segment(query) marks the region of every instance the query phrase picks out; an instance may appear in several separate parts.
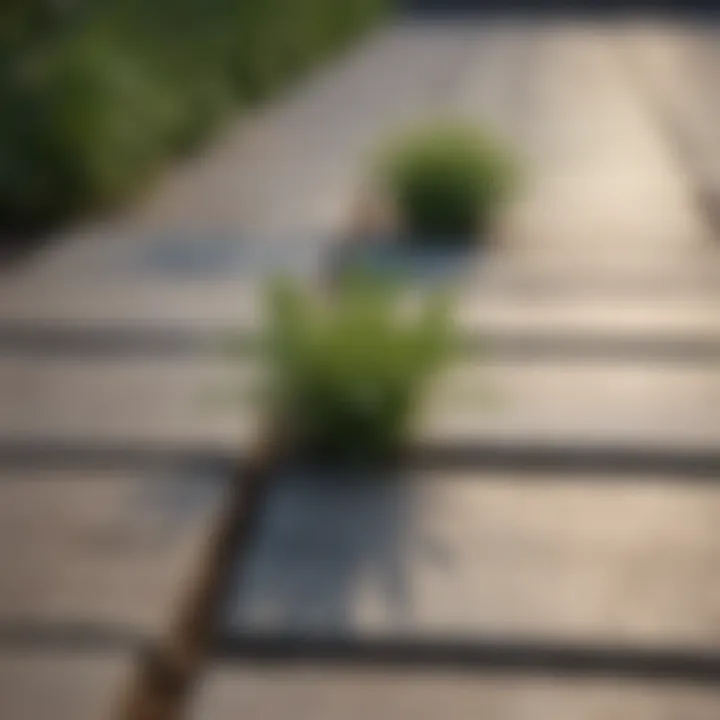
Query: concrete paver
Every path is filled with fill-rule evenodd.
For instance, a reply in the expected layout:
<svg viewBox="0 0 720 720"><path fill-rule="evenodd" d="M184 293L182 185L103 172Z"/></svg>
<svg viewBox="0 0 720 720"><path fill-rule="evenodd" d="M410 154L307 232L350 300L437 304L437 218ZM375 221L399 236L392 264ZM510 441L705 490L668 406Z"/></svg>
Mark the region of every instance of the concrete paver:
<svg viewBox="0 0 720 720"><path fill-rule="evenodd" d="M3 720L97 720L111 718L119 698L130 681L135 656L130 652L98 652L81 653L45 649L39 652L32 650L0 650L0 700Z"/></svg>
<svg viewBox="0 0 720 720"><path fill-rule="evenodd" d="M212 471L157 469L145 472L86 470L3 470L0 485L0 652L4 639L21 648L24 638L50 650L56 642L82 646L83 638L100 645L147 643L164 639L178 606L190 593L226 503L229 479Z"/></svg>
<svg viewBox="0 0 720 720"><path fill-rule="evenodd" d="M227 476L210 471L155 468L144 472L95 470L87 467L83 470L3 470L0 479L0 711L3 720L103 720L114 717L138 670L138 663L146 650L167 645L183 604L194 593L224 509L229 489Z"/></svg>
<svg viewBox="0 0 720 720"><path fill-rule="evenodd" d="M715 649L720 635L716 585L712 571L720 554L715 528L720 506L720 488L687 482L679 475L669 483L639 476L611 477L589 471L568 478L555 475L427 472L395 478L288 477L273 490L255 548L237 574L237 587L229 602L224 632L230 638L290 637L301 644L303 639L462 641L478 640L572 642L591 647L612 644L668 649Z"/></svg>
<svg viewBox="0 0 720 720"><path fill-rule="evenodd" d="M299 720L360 720L371 717L387 720L431 720L451 714L454 720L535 720L547 718L554 720L676 720L714 720L720 708L720 696L715 689L690 686L589 680L560 681L556 679L523 678L493 675L489 677L438 670L424 672L299 667L255 668L238 665L216 668L209 674L190 716L194 720L221 720L241 716L250 720L293 717Z"/></svg>
<svg viewBox="0 0 720 720"><path fill-rule="evenodd" d="M4 400L0 416L0 443L8 445L27 442L59 444L67 443L92 449L94 445L125 445L148 448L201 448L208 453L239 454L257 430L258 421L256 385L250 365L221 358L156 359L144 357L105 357L88 360L37 355L0 357L0 393Z"/></svg>
<svg viewBox="0 0 720 720"><path fill-rule="evenodd" d="M503 446L523 445L628 449L639 448L660 453L666 451L715 453L720 437L720 380L714 359L704 363L616 362L587 359L581 362L560 358L514 362L491 358L483 362L482 354L450 371L444 381L439 382L420 422L420 437L435 443L497 444Z"/></svg>
<svg viewBox="0 0 720 720"><path fill-rule="evenodd" d="M702 276L709 264L717 266L718 252L698 208L681 160L673 154L662 126L628 72L611 27L551 25L538 42L532 122L527 124L523 140L530 158L525 190L505 227L501 251L507 264L541 276L546 273L569 286L580 287L583 280L612 282L626 277L626 285L649 278Z"/></svg>
<svg viewBox="0 0 720 720"><path fill-rule="evenodd" d="M720 118L720 96L718 92L716 74L720 57L717 46L719 26L711 17L704 21L687 24L651 23L631 25L620 35L621 47L637 77L638 85L644 85L649 100L655 107L674 143L674 151L688 165L701 202L710 202L709 210L717 227L720 192L720 142L716 131L717 123Z"/></svg>

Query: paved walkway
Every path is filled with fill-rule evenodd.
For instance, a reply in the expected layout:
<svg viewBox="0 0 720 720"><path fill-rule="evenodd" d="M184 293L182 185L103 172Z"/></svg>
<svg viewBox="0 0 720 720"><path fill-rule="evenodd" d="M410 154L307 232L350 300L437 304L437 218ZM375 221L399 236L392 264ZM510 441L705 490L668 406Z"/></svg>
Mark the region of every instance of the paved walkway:
<svg viewBox="0 0 720 720"><path fill-rule="evenodd" d="M491 359L470 356L442 383L421 427L431 466L408 470L391 484L351 480L331 489L323 479L289 476L274 487L254 551L238 563L235 590L229 597L223 639L224 664L210 672L195 717L226 718L231 706L252 717L292 712L303 717L352 717L361 712L387 717L484 716L517 720L533 717L708 718L720 711L720 694L687 683L719 672L717 594L711 569L720 555L712 529L720 508L720 488L710 481L718 471L719 383L714 354L676 350L714 338L718 314L716 228L699 199L701 185L689 144L667 117L687 110L689 102L652 83L653 55L689 47L667 27L562 25L506 28L490 38L477 37L448 106L471 121L497 123L522 151L530 166L525 192L509 215L499 244L462 277L461 316L467 330L490 339ZM325 673L310 661L306 670L290 671L282 661L301 656L344 666ZM701 56L679 54L676 70L697 82L693 68ZM269 670L242 664L264 652L275 659ZM383 675L356 669L359 656L384 668ZM517 671L490 679L481 671L488 668ZM704 139L682 120L694 144ZM489 389L495 400L490 408L481 398Z"/></svg>
<svg viewBox="0 0 720 720"><path fill-rule="evenodd" d="M529 165L525 193L509 214L499 249L469 271L459 314L469 330L495 340L493 360L481 366L469 359L441 386L421 431L446 457L465 458L455 470L432 469L397 486L393 502L369 498L351 509L346 496L293 504L290 538L303 540L291 554L282 508L298 487L281 483L247 575L231 597L224 631L230 644L257 626L254 608L271 609L267 628L291 634L308 623L322 633L393 636L400 626L410 640L444 634L482 642L490 632L521 642L578 642L587 654L602 640L690 653L690 665L717 647L717 591L710 575L720 551L711 531L720 509L720 493L706 478L719 467L717 247L710 202L720 162L711 128L716 125L712 31L677 26L495 23L406 24L385 29L283 99L228 130L209 152L175 171L123 217L74 230L22 269L4 277L0 293L0 509L0 714L5 720L109 718L142 651L163 643L191 587L227 500L228 467L255 430L252 411L210 411L205 400L234 375L213 347L215 332L257 321L257 292L264 276L281 267L312 274L328 244L337 239L357 195L362 160L380 137L414 120L451 113L499 127L516 145ZM436 717L451 701L457 717L529 718L714 719L720 709L718 692L678 684L667 688L636 679L619 692L606 680L567 685L519 676L471 681L448 669L429 678L414 670L387 674L250 669L217 661L192 708L198 718L277 717ZM473 399L489 383L499 402L491 411ZM504 466L489 471L487 450L504 451ZM366 527L384 528L366 548ZM341 505L348 522L327 523ZM330 565L322 545L337 551Z"/></svg>

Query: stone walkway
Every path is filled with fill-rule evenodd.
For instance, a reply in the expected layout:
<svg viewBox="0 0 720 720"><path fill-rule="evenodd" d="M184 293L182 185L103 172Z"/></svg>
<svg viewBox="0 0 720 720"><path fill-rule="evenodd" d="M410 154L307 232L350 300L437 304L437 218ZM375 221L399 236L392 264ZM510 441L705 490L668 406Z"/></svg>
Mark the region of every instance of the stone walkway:
<svg viewBox="0 0 720 720"><path fill-rule="evenodd" d="M720 508L720 489L712 481L718 470L720 429L716 356L688 351L678 360L677 348L715 337L719 296L715 279L718 263L712 219L698 202L698 174L686 143L665 119L689 104L651 83L649 68L659 47L670 53L688 40L663 27L576 25L506 29L483 44L480 34L449 107L471 121L497 123L521 149L530 165L525 193L511 212L500 244L462 276L461 318L468 332L489 338L490 357L470 356L442 382L421 426L428 456L391 483L350 480L329 488L326 480L289 475L274 486L253 553L239 562L219 648L226 662L208 674L195 717L228 718L231 708L250 717L286 714L303 717L436 717L443 711L460 717L525 718L711 718L720 711L720 694L691 684L720 672L717 588L711 571L720 554L713 530ZM676 68L688 74L701 59L690 54ZM251 667L260 655L271 659L270 668ZM305 656L306 670L283 664ZM487 68L501 68L499 85ZM374 674L357 663L379 664Z"/></svg>
<svg viewBox="0 0 720 720"><path fill-rule="evenodd" d="M457 29L398 28L382 31L281 100L228 130L206 154L177 170L125 216L70 230L25 266L4 274L0 294L0 459L1 463L0 714L4 720L92 720L114 716L144 654L168 644L182 607L192 593L229 499L228 479L256 430L253 408L222 408L213 398L226 394L244 374L218 353L224 331L255 327L259 286L268 274L282 269L313 275L329 242L334 242L355 196L358 166L379 135L426 114L436 101L447 77L459 65L468 41Z"/></svg>
<svg viewBox="0 0 720 720"><path fill-rule="evenodd" d="M362 488L333 494L300 477L279 481L221 623L222 644L232 657L213 657L190 717L309 718L480 716L507 720L585 718L710 720L720 712L720 694L686 684L688 667L717 673L718 591L712 576L720 551L713 529L720 510L720 488L708 481L717 472L720 407L716 228L708 204L720 166L716 145L712 31L660 24L400 24L378 33L330 68L225 134L208 153L178 169L124 217L73 230L26 266L4 277L0 293L0 569L0 714L4 720L110 718L142 653L166 643L227 504L229 469L256 430L253 409L210 410L205 399L241 374L216 352L217 337L227 328L255 326L259 285L278 267L312 275L343 227L357 194L362 160L380 137L417 119L452 114L496 126L516 144L529 166L525 192L509 215L499 248L467 272L459 315L467 331L489 339L492 357L469 359L440 385L420 432L451 467L426 467L379 496ZM607 677L562 683L554 676L464 674L468 668L372 670L249 666L238 657L260 629L287 639L309 628L316 639L424 643L426 651L440 637L475 647L511 641L524 648L576 642L582 663L600 665ZM667 686L644 677L658 658L681 679ZM628 647L629 656L601 656L607 643ZM478 398L487 386L496 399L490 409ZM633 675L618 689L612 676Z"/></svg>

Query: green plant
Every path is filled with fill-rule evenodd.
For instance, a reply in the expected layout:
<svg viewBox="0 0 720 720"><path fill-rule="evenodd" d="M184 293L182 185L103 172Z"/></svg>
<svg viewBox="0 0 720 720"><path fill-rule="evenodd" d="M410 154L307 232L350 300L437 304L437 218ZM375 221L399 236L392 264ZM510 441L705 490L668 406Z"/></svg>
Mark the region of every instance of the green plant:
<svg viewBox="0 0 720 720"><path fill-rule="evenodd" d="M382 152L380 164L381 182L388 193L404 229L414 238L423 241L466 241L468 237L485 232L496 214L499 204L506 199L513 187L516 174L514 164L509 152L496 141L470 127L450 125L437 125L417 130L394 141Z"/></svg>
<svg viewBox="0 0 720 720"><path fill-rule="evenodd" d="M86 209L111 203L132 193L171 156L196 148L231 107L266 96L356 35L389 8L389 0L189 0L74 0L68 3L45 0L0 0L0 214L3 230L40 227Z"/></svg>
<svg viewBox="0 0 720 720"><path fill-rule="evenodd" d="M399 289L366 277L355 277L347 280L330 299L324 299L283 281L273 286L269 297L269 324L266 344L270 407L275 418L288 430L297 450L321 461L372 464L387 458L400 448L409 431L424 394L435 374L450 357L454 342L448 296L437 293L425 299L413 314L405 311Z"/></svg>

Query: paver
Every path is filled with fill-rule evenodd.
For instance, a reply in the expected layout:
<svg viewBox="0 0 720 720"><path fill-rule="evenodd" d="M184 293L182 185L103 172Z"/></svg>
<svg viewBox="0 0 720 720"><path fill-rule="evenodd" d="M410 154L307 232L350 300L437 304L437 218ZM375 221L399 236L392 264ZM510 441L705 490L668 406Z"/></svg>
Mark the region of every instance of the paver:
<svg viewBox="0 0 720 720"><path fill-rule="evenodd" d="M423 440L438 444L450 443L513 446L528 445L571 448L575 447L629 449L636 447L661 454L666 451L714 453L720 439L720 383L715 360L695 363L596 360L587 358L579 362L567 358L527 359L523 362L500 359L483 360L481 355L479 359L469 358L448 373L444 381L440 381L420 423L420 434Z"/></svg>
<svg viewBox="0 0 720 720"><path fill-rule="evenodd" d="M48 281L40 279L24 280L18 277L5 283L1 292L3 299L0 320L4 325L53 326L76 328L108 328L128 326L162 331L168 328L202 327L209 323L226 332L236 327L240 329L257 325L259 313L259 284L233 274L224 278L202 273L189 277L168 276L158 272L137 276L127 272L119 276L79 272L75 275Z"/></svg>
<svg viewBox="0 0 720 720"><path fill-rule="evenodd" d="M718 442L720 383L714 355L701 362L645 362L558 358L513 361L493 354L491 349L467 356L439 380L420 421L419 436L433 443L548 443L568 447L574 444L630 448L634 445L666 450L715 452ZM102 358L82 361L52 357L21 357L0 358L0 390L4 399L4 411L0 417L0 444L6 453L15 447L69 447L93 451L92 447L177 450L227 458L239 453L258 432L257 387L262 375L251 359L244 363L221 358L193 357L155 360L141 357Z"/></svg>
<svg viewBox="0 0 720 720"><path fill-rule="evenodd" d="M607 476L591 471L573 473L572 477L517 471L513 473L407 471L398 478L288 476L273 489L255 548L238 571L235 592L229 600L223 633L231 639L291 638L301 647L304 640L390 641L431 643L514 642L574 643L584 647L623 645L642 648L714 650L720 637L716 584L712 572L720 554L714 527L720 507L720 488L673 477Z"/></svg>
<svg viewBox="0 0 720 720"><path fill-rule="evenodd" d="M567 275L570 283L574 276L645 276L665 270L682 272L685 267L700 271L713 255L707 248L708 232L693 200L692 189L670 150L660 125L629 78L620 53L616 51L611 30L591 27L570 28L548 33L544 63L540 69L537 112L530 139L534 158L532 183L510 228L506 253L539 272L554 269Z"/></svg>
<svg viewBox="0 0 720 720"><path fill-rule="evenodd" d="M470 673L453 673L437 669L418 672L380 669L281 666L272 668L238 665L214 668L203 685L190 717L194 720L221 720L241 716L250 720L293 717L299 720L361 720L368 717L389 718L396 720L430 720L450 714L457 720L488 718L495 720L575 720L581 717L587 720L673 720L715 720L720 706L720 697L716 690L691 686L590 680L543 679L496 675L486 676Z"/></svg>
<svg viewBox="0 0 720 720"><path fill-rule="evenodd" d="M51 649L35 650L35 649L0 650L0 704L4 720L50 719L55 720L98 720L112 717L118 702L130 681L136 657L132 651L78 652Z"/></svg>
<svg viewBox="0 0 720 720"><path fill-rule="evenodd" d="M654 105L673 141L675 153L691 170L700 201L716 223L719 217L717 203L720 192L720 144L715 130L720 113L720 96L717 91L716 75L719 58L717 47L717 24L711 17L701 21L683 24L653 23L631 26L620 36L621 48L626 54L638 78L638 83L645 84L649 101Z"/></svg>
<svg viewBox="0 0 720 720"><path fill-rule="evenodd" d="M147 652L169 649L177 640L172 633L185 604L195 593L226 508L230 488L228 474L210 470L170 468L131 472L96 470L86 466L83 470L2 470L0 481L0 714L9 720L45 719L70 720L98 720L113 717L129 689Z"/></svg>
<svg viewBox="0 0 720 720"><path fill-rule="evenodd" d="M196 448L210 455L215 452L222 456L239 455L257 430L258 417L253 367L221 357L162 359L143 357L104 357L87 360L37 355L0 357L0 392L3 398L3 409L0 415L0 443L7 448L29 443L59 446L63 444L92 449L93 446L184 449Z"/></svg>
<svg viewBox="0 0 720 720"><path fill-rule="evenodd" d="M218 471L174 468L143 471L73 470L3 470L0 485L0 626L0 647L4 639L12 645L25 641L52 648L54 643L101 645L151 643L165 638L179 606L190 593L227 502L230 477Z"/></svg>

